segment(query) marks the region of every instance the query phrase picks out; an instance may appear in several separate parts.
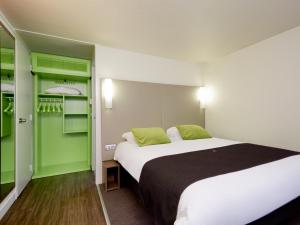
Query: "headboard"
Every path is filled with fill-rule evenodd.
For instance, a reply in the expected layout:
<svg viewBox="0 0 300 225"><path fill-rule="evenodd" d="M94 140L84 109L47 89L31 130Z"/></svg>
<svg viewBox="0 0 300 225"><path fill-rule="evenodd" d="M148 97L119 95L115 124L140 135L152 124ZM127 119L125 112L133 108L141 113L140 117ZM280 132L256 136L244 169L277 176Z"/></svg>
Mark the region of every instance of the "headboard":
<svg viewBox="0 0 300 225"><path fill-rule="evenodd" d="M190 86L174 85L140 82L117 80L113 80L114 93L113 100L113 105L112 109L106 109L104 106L104 100L102 97L101 112L102 148L103 160L108 160L113 158L114 151L105 151L104 145L109 144L116 144L122 141L122 134L134 127L151 127L158 126L166 129L179 124L195 124L204 125L204 113L200 108L200 104L196 97L196 94L198 87Z"/></svg>

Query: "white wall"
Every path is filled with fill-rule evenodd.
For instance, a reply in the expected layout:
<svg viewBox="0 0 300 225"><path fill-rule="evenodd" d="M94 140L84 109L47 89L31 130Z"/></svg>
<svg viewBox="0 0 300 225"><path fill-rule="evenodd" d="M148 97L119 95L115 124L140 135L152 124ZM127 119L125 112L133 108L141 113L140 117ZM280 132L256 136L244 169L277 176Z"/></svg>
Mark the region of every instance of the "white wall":
<svg viewBox="0 0 300 225"><path fill-rule="evenodd" d="M300 151L300 120L300 26L298 28L291 30L239 51L235 53L223 58L209 66L205 76L205 82L207 86L211 86L214 91L214 99L207 108L206 113L206 127L215 136L279 147Z"/></svg>
<svg viewBox="0 0 300 225"><path fill-rule="evenodd" d="M201 70L199 65L170 59L137 53L132 52L125 50L123 50L96 45L96 76L107 77L114 79L137 81L172 84L191 85L202 85L202 77L200 76Z"/></svg>
<svg viewBox="0 0 300 225"><path fill-rule="evenodd" d="M108 78L124 80L138 81L170 84L195 85L202 85L203 79L200 65L159 57L137 53L131 52L130 51L117 49L95 45L95 72L96 78L94 92L95 115L94 124L96 132L95 146L96 150L96 183L98 184L102 182L102 161L101 136L101 129L101 99L100 90L101 92L100 81L101 78Z"/></svg>
<svg viewBox="0 0 300 225"><path fill-rule="evenodd" d="M29 170L29 167L32 163L32 156L33 152L32 145L32 125L30 121L28 121L29 118L29 114L32 114L32 94L31 96L32 88L32 80L30 72L30 58L29 51L25 44L15 31L13 27L5 17L0 10L0 19L3 24L8 28L15 38L16 43L16 47L15 80L17 89L16 93L17 97L16 106L16 118L22 117L27 119L27 123L22 125L16 124L16 186L12 192L1 202L0 207L0 219L1 219L30 180L31 179L32 171ZM26 107L21 106L25 105Z"/></svg>

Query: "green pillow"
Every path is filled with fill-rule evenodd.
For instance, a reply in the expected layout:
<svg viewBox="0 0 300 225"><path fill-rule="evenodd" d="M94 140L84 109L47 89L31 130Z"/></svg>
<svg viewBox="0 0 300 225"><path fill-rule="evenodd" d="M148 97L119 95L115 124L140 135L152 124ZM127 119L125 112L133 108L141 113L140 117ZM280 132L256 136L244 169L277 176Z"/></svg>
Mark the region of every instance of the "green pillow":
<svg viewBox="0 0 300 225"><path fill-rule="evenodd" d="M164 144L169 143L171 142L167 135L163 129L158 127L154 127L150 128L132 128L131 130L137 142L140 147L149 145Z"/></svg>
<svg viewBox="0 0 300 225"><path fill-rule="evenodd" d="M184 140L193 140L198 139L211 138L211 136L205 129L200 126L196 125L178 125L177 128L181 136Z"/></svg>

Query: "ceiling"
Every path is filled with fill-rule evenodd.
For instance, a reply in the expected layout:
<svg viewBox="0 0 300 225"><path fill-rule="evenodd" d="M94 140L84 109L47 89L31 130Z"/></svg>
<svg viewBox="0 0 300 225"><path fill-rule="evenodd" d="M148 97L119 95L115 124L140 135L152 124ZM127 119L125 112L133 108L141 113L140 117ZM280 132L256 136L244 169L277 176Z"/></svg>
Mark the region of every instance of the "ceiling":
<svg viewBox="0 0 300 225"><path fill-rule="evenodd" d="M16 28L53 35L130 50L143 53L196 62L206 62L231 53L243 48L300 25L300 1L296 0L164 0L57 0L0 0L0 6L1 10Z"/></svg>

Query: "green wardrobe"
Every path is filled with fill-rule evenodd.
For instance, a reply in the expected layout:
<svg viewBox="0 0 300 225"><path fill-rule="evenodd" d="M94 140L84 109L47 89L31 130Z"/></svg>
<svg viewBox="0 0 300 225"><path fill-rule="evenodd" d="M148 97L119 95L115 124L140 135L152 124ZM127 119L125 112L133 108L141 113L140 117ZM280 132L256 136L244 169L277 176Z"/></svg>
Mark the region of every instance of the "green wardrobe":
<svg viewBox="0 0 300 225"><path fill-rule="evenodd" d="M91 64L90 60L81 59L38 53L32 53L32 68L34 79L34 150L34 178L43 177L87 170L91 169L91 108L90 104L91 88ZM76 90L78 93L67 94L59 89L67 89Z"/></svg>

